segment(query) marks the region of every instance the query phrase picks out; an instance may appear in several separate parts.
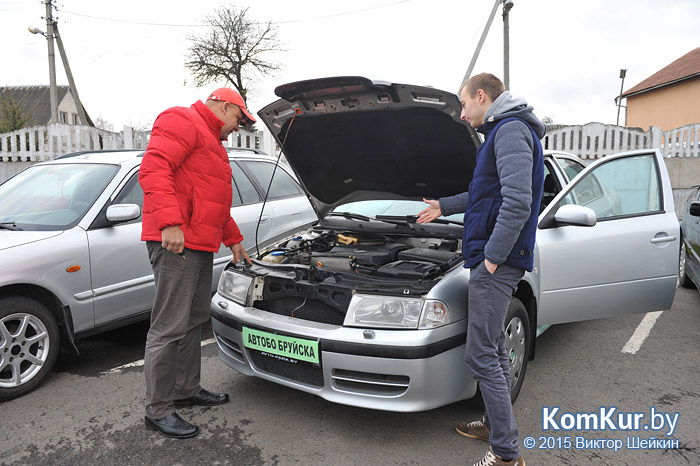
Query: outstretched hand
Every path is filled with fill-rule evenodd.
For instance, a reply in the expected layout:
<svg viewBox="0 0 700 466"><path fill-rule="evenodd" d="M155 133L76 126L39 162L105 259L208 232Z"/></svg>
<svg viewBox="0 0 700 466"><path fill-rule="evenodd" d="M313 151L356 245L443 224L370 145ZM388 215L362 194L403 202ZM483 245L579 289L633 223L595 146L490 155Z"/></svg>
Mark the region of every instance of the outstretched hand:
<svg viewBox="0 0 700 466"><path fill-rule="evenodd" d="M252 265L252 262L245 249L240 242L229 247L233 254L233 259L236 263L244 260L250 265Z"/></svg>
<svg viewBox="0 0 700 466"><path fill-rule="evenodd" d="M417 223L421 224L424 223L429 223L443 215L442 214L438 200L430 200L423 198L423 200L428 206L418 214Z"/></svg>

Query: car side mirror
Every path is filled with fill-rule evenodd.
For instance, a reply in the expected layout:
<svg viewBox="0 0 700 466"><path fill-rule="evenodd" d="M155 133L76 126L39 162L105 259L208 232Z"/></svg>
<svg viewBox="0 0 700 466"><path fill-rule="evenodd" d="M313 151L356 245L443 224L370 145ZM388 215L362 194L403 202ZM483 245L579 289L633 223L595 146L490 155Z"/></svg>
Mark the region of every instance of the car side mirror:
<svg viewBox="0 0 700 466"><path fill-rule="evenodd" d="M554 216L555 221L560 225L588 226L589 227L595 226L597 220L595 212L590 208L578 205L568 204L567 205L563 205L558 208Z"/></svg>
<svg viewBox="0 0 700 466"><path fill-rule="evenodd" d="M106 219L110 222L117 223L129 221L139 218L141 211L140 207L136 204L116 204L108 207L106 213Z"/></svg>
<svg viewBox="0 0 700 466"><path fill-rule="evenodd" d="M695 201L690 204L689 213L693 216L700 216L700 203L699 201Z"/></svg>

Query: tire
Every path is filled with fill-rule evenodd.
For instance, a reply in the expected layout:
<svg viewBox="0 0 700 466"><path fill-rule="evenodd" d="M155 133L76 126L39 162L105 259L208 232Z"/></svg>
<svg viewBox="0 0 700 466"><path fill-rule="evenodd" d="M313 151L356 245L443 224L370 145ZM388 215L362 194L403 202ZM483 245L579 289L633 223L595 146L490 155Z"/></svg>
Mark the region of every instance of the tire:
<svg viewBox="0 0 700 466"><path fill-rule="evenodd" d="M52 369L59 351L59 332L55 318L43 304L33 299L25 297L2 297L0 301L0 401L6 401L29 393L40 385Z"/></svg>
<svg viewBox="0 0 700 466"><path fill-rule="evenodd" d="M518 396L524 380L527 368L531 338L529 319L525 306L518 298L512 298L509 307L504 324L505 328L505 343L510 365L511 393L511 401L515 402Z"/></svg>
<svg viewBox="0 0 700 466"><path fill-rule="evenodd" d="M694 285L691 279L688 277L686 267L688 257L687 250L684 240L682 238L679 259L679 264L678 283L681 287L688 288L692 288Z"/></svg>

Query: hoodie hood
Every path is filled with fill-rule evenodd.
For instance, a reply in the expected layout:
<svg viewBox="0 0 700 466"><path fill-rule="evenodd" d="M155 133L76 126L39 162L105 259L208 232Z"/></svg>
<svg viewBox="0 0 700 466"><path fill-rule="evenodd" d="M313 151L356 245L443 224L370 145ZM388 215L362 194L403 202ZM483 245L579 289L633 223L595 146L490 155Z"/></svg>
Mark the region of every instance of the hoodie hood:
<svg viewBox="0 0 700 466"><path fill-rule="evenodd" d="M528 123L536 133L540 139L545 135L546 129L546 125L539 120L533 112L533 107L529 106L524 98L518 96L514 96L508 91L504 91L493 103L486 112L484 121L486 122L477 129L481 133L486 134L495 126L497 122L505 118L514 117L520 118Z"/></svg>

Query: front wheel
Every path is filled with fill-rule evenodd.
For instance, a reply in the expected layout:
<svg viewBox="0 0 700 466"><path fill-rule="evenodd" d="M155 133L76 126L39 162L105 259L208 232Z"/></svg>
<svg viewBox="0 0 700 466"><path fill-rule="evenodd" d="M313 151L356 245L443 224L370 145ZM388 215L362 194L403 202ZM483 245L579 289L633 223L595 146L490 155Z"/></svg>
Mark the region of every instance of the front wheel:
<svg viewBox="0 0 700 466"><path fill-rule="evenodd" d="M54 317L43 304L33 299L24 297L0 297L0 401L6 401L23 395L35 389L51 371L57 357L59 346L59 331Z"/></svg>
<svg viewBox="0 0 700 466"><path fill-rule="evenodd" d="M531 340L530 326L527 312L523 303L517 298L512 298L509 307L504 324L505 326L505 339L506 351L509 359L510 371L511 393L511 400L513 403L517 399L525 377L529 355L529 351Z"/></svg>

